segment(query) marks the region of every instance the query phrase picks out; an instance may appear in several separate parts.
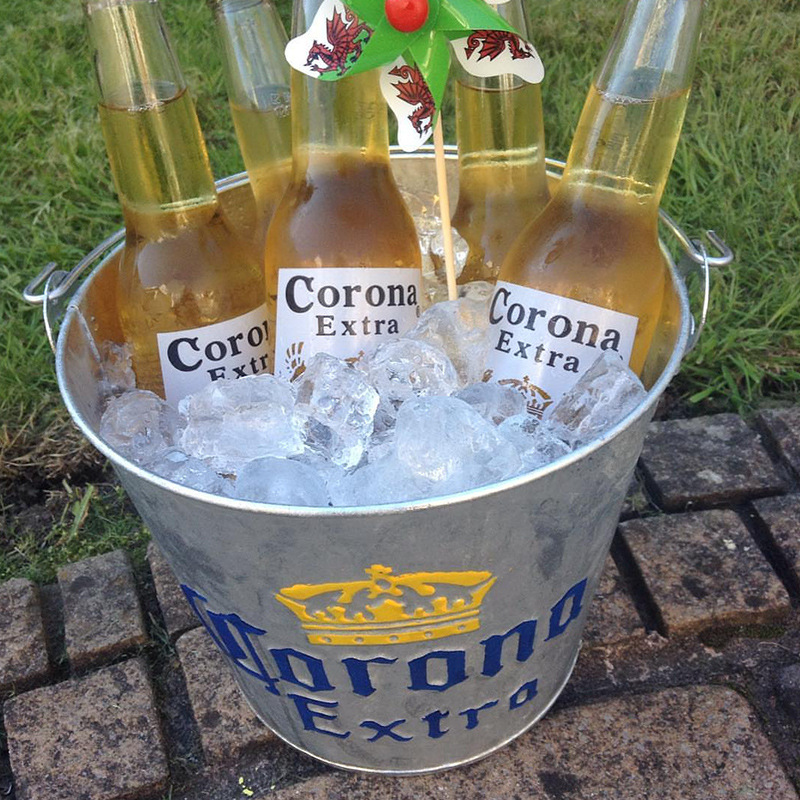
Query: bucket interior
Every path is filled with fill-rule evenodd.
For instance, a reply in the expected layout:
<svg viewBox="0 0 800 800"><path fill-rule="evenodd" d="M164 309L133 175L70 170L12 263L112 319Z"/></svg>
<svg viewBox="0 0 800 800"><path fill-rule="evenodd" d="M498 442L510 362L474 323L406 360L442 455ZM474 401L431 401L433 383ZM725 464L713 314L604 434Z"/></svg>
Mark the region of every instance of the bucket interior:
<svg viewBox="0 0 800 800"><path fill-rule="evenodd" d="M122 244L109 247L99 263L80 287L71 301L59 334L56 356L58 378L63 397L74 419L92 441L98 445L98 431L106 397L104 390L99 352L102 342L123 342L116 304L116 281ZM680 365L692 323L685 286L666 248L662 245L664 256L668 263L675 288L674 300L681 308L677 315L674 308L664 309L643 374L643 381L650 394L643 405L650 409ZM246 174L241 174L218 182L220 200L231 222L242 236L252 239L256 225L255 207ZM395 154L391 160L397 182L404 190L424 196L437 194L433 154ZM457 196L458 186L457 160L451 151L447 163L452 204ZM558 168L548 173L551 180L558 181Z"/></svg>

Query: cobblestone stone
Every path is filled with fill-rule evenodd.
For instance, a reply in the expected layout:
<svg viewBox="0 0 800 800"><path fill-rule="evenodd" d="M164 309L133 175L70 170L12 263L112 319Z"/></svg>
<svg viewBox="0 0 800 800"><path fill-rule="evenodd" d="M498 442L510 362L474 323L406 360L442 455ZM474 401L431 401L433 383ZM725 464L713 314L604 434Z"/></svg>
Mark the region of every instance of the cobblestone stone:
<svg viewBox="0 0 800 800"><path fill-rule="evenodd" d="M34 690L8 701L4 708L10 758L15 778L17 800L42 800L47 797L62 800L128 800L163 790L168 780L167 763L154 706L152 691L143 662L135 659L100 670L86 677Z"/></svg>
<svg viewBox="0 0 800 800"><path fill-rule="evenodd" d="M733 413L712 416L652 423L641 456L643 470L653 484L655 501L666 511L678 511L691 508L716 506L781 492L785 489L785 482L770 460L756 433L739 417Z"/></svg>
<svg viewBox="0 0 800 800"><path fill-rule="evenodd" d="M783 553L796 575L800 577L800 496L793 495L784 497L767 498L754 503L757 513L769 529L771 535Z"/></svg>
<svg viewBox="0 0 800 800"><path fill-rule="evenodd" d="M800 722L800 663L787 666L781 669L778 674L776 683L777 695L779 700L787 712Z"/></svg>
<svg viewBox="0 0 800 800"><path fill-rule="evenodd" d="M167 631L171 637L175 637L186 631L196 627L200 624L196 616L192 611L169 564L157 544L152 540L148 546L147 557L151 569L157 597Z"/></svg>
<svg viewBox="0 0 800 800"><path fill-rule="evenodd" d="M8 581L0 585L0 693L10 689L21 690L46 679L50 673L50 665L46 646L45 635L38 589L31 581L19 578Z"/></svg>
<svg viewBox="0 0 800 800"><path fill-rule="evenodd" d="M107 554L86 559L66 566L57 572L64 603L65 639L68 657L74 669L81 669L102 661L106 661L139 645L146 643L148 639L129 558L124 551L118 550Z"/></svg>
<svg viewBox="0 0 800 800"><path fill-rule="evenodd" d="M276 737L255 715L236 685L226 661L204 629L199 628L185 634L177 641L177 648L184 673L190 701L201 739L203 751L208 763L218 763L234 758L244 751L265 743L276 741Z"/></svg>
<svg viewBox="0 0 800 800"><path fill-rule="evenodd" d="M687 634L709 627L772 622L785 617L791 609L788 595L738 516L732 511L707 511L634 520L621 524L620 530L631 550L659 609L669 634Z"/></svg>
<svg viewBox="0 0 800 800"><path fill-rule="evenodd" d="M644 626L624 585L613 559L609 556L606 563L598 588L589 611L587 620L583 633L583 643L588 646L596 646L616 644L644 634Z"/></svg>
<svg viewBox="0 0 800 800"><path fill-rule="evenodd" d="M759 419L778 449L781 455L792 468L796 474L800 477L800 405L793 408L763 411L759 415Z"/></svg>
<svg viewBox="0 0 800 800"><path fill-rule="evenodd" d="M557 712L545 718L529 732L484 761L444 773L403 779L330 773L291 788L264 796L273 800L415 800L422 797L450 800L472 797L501 798L546 798L550 800L641 800L648 798L723 800L798 800L798 795L787 778L772 747L761 730L753 710L742 697L729 689L716 687L688 687L617 699Z"/></svg>

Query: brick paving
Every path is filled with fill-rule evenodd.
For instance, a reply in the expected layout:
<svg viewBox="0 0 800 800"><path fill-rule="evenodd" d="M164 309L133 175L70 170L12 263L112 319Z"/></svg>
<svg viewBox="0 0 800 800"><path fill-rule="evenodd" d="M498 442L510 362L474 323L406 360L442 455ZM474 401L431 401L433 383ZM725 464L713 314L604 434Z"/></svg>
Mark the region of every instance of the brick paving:
<svg viewBox="0 0 800 800"><path fill-rule="evenodd" d="M697 632L709 627L771 623L785 618L791 611L790 597L737 514L730 510L712 510L672 516L662 516L629 521L621 524L621 531L660 611L668 633L679 635Z"/></svg>
<svg viewBox="0 0 800 800"><path fill-rule="evenodd" d="M54 797L64 800L267 800L433 798L498 798L644 800L700 800L720 798L800 800L800 612L800 407L762 413L751 423L732 415L653 423L614 545L584 626L584 647L572 679L553 710L529 732L477 764L434 775L397 779L352 774L328 769L287 747L259 723L237 689L221 655L191 613L168 566L154 544L148 550L148 565L138 576L122 551L68 565L59 574L59 586L39 587L20 579L0 585L0 695L6 739L0 736L0 791L12 777L11 800ZM69 662L58 659L63 647Z"/></svg>
<svg viewBox="0 0 800 800"><path fill-rule="evenodd" d="M275 735L258 720L236 685L222 655L205 630L201 628L186 633L177 641L177 648L185 678L193 715L200 736L202 747L207 763L219 763L232 760L245 750L267 743L275 741Z"/></svg>
<svg viewBox="0 0 800 800"><path fill-rule="evenodd" d="M784 409L763 411L759 416L759 421L766 432L766 436L777 448L782 458L791 468L796 476L800 477L800 407L793 407Z"/></svg>
<svg viewBox="0 0 800 800"><path fill-rule="evenodd" d="M721 414L714 416L652 423L641 457L643 470L653 486L656 502L667 512L737 503L745 499L780 493L785 487L785 480L770 458L757 433L735 414Z"/></svg>
<svg viewBox="0 0 800 800"><path fill-rule="evenodd" d="M38 588L30 581L23 579L14 579L0 585L0 692L23 689L47 678L51 670L46 646L44 626Z"/></svg>
<svg viewBox="0 0 800 800"><path fill-rule="evenodd" d="M59 570L58 579L63 599L66 648L70 662L76 670L106 661L147 642L147 634L129 557L122 551L118 550L71 564Z"/></svg>
<svg viewBox="0 0 800 800"><path fill-rule="evenodd" d="M105 668L85 677L38 689L11 699L5 705L4 711L11 763L16 780L16 792L19 800L40 800L45 797L102 800L122 800L150 795L166 786L168 778L167 762L147 671L141 659L131 659L125 663Z"/></svg>
<svg viewBox="0 0 800 800"><path fill-rule="evenodd" d="M794 573L796 579L800 574L800 495L793 495L784 497L768 498L755 502L754 506L758 516L766 525L773 540L788 563L789 567Z"/></svg>

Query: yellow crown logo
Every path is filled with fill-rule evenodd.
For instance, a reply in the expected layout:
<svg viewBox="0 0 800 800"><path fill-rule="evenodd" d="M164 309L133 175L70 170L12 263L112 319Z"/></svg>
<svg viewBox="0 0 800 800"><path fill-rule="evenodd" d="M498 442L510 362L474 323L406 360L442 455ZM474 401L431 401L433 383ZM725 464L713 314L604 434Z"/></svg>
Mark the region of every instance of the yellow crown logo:
<svg viewBox="0 0 800 800"><path fill-rule="evenodd" d="M481 603L496 579L489 571L439 572L423 572L393 575L391 568L376 564L364 570L369 579L346 582L311 585L299 584L281 589L275 598L292 611L302 622L310 643L326 645L362 645L395 644L438 639L480 629L479 613Z"/></svg>

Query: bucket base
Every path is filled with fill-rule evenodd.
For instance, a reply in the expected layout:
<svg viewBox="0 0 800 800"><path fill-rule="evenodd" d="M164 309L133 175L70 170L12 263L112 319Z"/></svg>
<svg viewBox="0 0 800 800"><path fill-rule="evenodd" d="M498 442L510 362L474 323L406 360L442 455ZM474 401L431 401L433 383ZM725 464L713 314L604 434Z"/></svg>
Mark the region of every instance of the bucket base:
<svg viewBox="0 0 800 800"><path fill-rule="evenodd" d="M396 776L407 776L429 774L468 765L488 757L526 732L547 713L558 698L568 682L574 669L583 643L579 643L578 648L561 683L547 704L537 716L523 727L486 751L460 761L454 762L417 770L391 770L344 763L328 760L290 741L265 722L261 715L246 695L242 691L242 695L257 718L280 739L294 749L322 763L344 770L362 773Z"/></svg>

